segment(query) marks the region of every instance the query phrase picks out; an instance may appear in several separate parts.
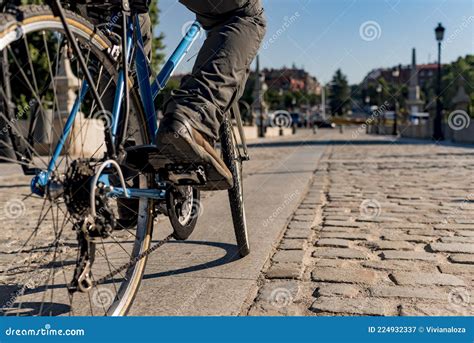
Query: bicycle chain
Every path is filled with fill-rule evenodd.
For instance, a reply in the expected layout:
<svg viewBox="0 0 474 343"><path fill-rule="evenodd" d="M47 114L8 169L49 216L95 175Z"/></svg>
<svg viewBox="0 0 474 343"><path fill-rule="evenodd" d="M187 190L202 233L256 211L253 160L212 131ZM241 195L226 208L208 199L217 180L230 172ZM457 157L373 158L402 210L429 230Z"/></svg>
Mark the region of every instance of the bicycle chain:
<svg viewBox="0 0 474 343"><path fill-rule="evenodd" d="M105 276L93 282L93 287L100 285L104 283L111 278L125 270L137 264L139 261L148 256L173 238L173 234L170 235L142 253L129 261L129 262L115 269Z"/></svg>

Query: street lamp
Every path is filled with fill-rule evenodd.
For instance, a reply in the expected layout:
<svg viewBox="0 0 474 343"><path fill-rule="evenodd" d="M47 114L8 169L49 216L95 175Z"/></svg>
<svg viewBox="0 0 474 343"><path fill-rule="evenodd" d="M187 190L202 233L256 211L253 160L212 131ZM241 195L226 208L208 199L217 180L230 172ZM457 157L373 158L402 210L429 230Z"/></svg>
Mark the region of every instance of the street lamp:
<svg viewBox="0 0 474 343"><path fill-rule="evenodd" d="M377 86L376 91L378 95L378 99L377 122L376 133L379 134L381 133L380 127L381 123L381 117L380 119L381 114L382 98L381 96L382 92L382 85L379 83Z"/></svg>
<svg viewBox="0 0 474 343"><path fill-rule="evenodd" d="M401 65L398 65L400 66L394 68L392 71L392 76L397 79L397 88L396 93L397 91L396 98L394 116L393 129L392 133L393 137L398 135L398 113L400 109L399 98L400 87L401 71Z"/></svg>
<svg viewBox="0 0 474 343"><path fill-rule="evenodd" d="M371 127L372 123L371 120L372 122L370 107L370 96L367 95L364 100L365 100L366 107L365 110L368 113L366 114L368 119L366 121L366 132L367 134L371 133L369 127Z"/></svg>
<svg viewBox="0 0 474 343"><path fill-rule="evenodd" d="M443 40L444 36L445 29L440 22L435 29L435 33L436 39L438 43L438 72L437 79L436 110L436 114L434 124L434 131L433 138L436 140L443 140L444 138L442 123L442 114L441 91L441 44Z"/></svg>

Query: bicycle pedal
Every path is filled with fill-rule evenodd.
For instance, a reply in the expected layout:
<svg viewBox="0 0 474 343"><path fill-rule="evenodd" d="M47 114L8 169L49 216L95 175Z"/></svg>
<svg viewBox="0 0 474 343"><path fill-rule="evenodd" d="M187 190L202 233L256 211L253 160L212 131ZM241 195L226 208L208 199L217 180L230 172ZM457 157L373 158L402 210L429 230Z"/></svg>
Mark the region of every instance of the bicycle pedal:
<svg viewBox="0 0 474 343"><path fill-rule="evenodd" d="M205 185L207 181L205 170L204 166L184 165L169 165L166 167L167 175L167 179L171 182L176 185L189 185L196 186Z"/></svg>

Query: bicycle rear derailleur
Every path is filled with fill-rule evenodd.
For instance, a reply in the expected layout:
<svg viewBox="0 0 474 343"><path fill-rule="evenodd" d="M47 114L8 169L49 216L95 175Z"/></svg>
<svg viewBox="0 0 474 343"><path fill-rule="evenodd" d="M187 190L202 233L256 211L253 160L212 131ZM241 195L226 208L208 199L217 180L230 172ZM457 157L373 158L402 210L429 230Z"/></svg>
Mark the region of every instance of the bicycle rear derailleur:
<svg viewBox="0 0 474 343"><path fill-rule="evenodd" d="M79 252L73 278L68 287L70 293L79 292L88 292L92 289L93 285L91 270L95 255L95 240L101 238L106 238L110 236L115 226L115 218L107 199L105 187L99 184L95 193L96 214L93 218L90 212L91 186L94 180L96 173L96 169L91 161L85 160L77 160L72 163L67 172L64 183L64 197L67 208L72 217L76 220L72 229L76 230Z"/></svg>

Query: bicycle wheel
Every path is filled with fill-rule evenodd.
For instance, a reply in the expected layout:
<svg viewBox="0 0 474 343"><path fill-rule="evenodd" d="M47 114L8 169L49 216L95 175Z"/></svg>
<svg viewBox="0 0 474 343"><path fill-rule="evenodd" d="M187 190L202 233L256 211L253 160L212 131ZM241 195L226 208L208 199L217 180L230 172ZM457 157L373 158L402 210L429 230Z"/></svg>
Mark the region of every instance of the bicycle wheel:
<svg viewBox="0 0 474 343"><path fill-rule="evenodd" d="M108 111L112 112L119 57L110 56L117 49L102 32L85 19L70 11L65 11L68 23L77 40L105 107L106 113L99 112L90 90L85 95L70 134L51 175L53 181L42 198L31 194L29 186L32 176L20 176L20 168L2 165L15 171L0 177L0 219L5 223L0 241L0 315L125 315L130 308L144 272L146 257L135 263L128 263L149 248L151 239L153 220L153 202L141 198L130 205L137 218L134 228L113 231L105 237L97 237L90 241L90 252L93 256L89 275L95 283L89 291L71 292L71 284L82 245L80 238L82 225L79 214L87 210L91 177L96 163L106 156L104 125L113 125ZM0 83L0 102L10 110L2 114L3 120L9 113L8 130L16 134L13 139L19 148L16 154L22 156L20 163L44 170L56 146L70 111L85 79L77 59L69 45L59 18L54 16L48 6L22 6L16 15L0 14L0 54L4 60L2 74L5 82ZM131 113L126 134L126 144L150 144L145 117L136 93L131 91ZM139 174L128 179L129 186L146 189L153 185L150 176ZM119 200L108 197L106 209L113 219L119 209ZM126 268L112 278L106 279L108 275L127 264Z"/></svg>
<svg viewBox="0 0 474 343"><path fill-rule="evenodd" d="M233 188L229 189L228 193L234 228L238 248L240 256L244 257L250 253L248 234L244 204L243 191L242 168L242 162L237 149L235 136L233 132L233 128L230 119L226 115L221 128L221 144L223 159L233 176L234 182Z"/></svg>

